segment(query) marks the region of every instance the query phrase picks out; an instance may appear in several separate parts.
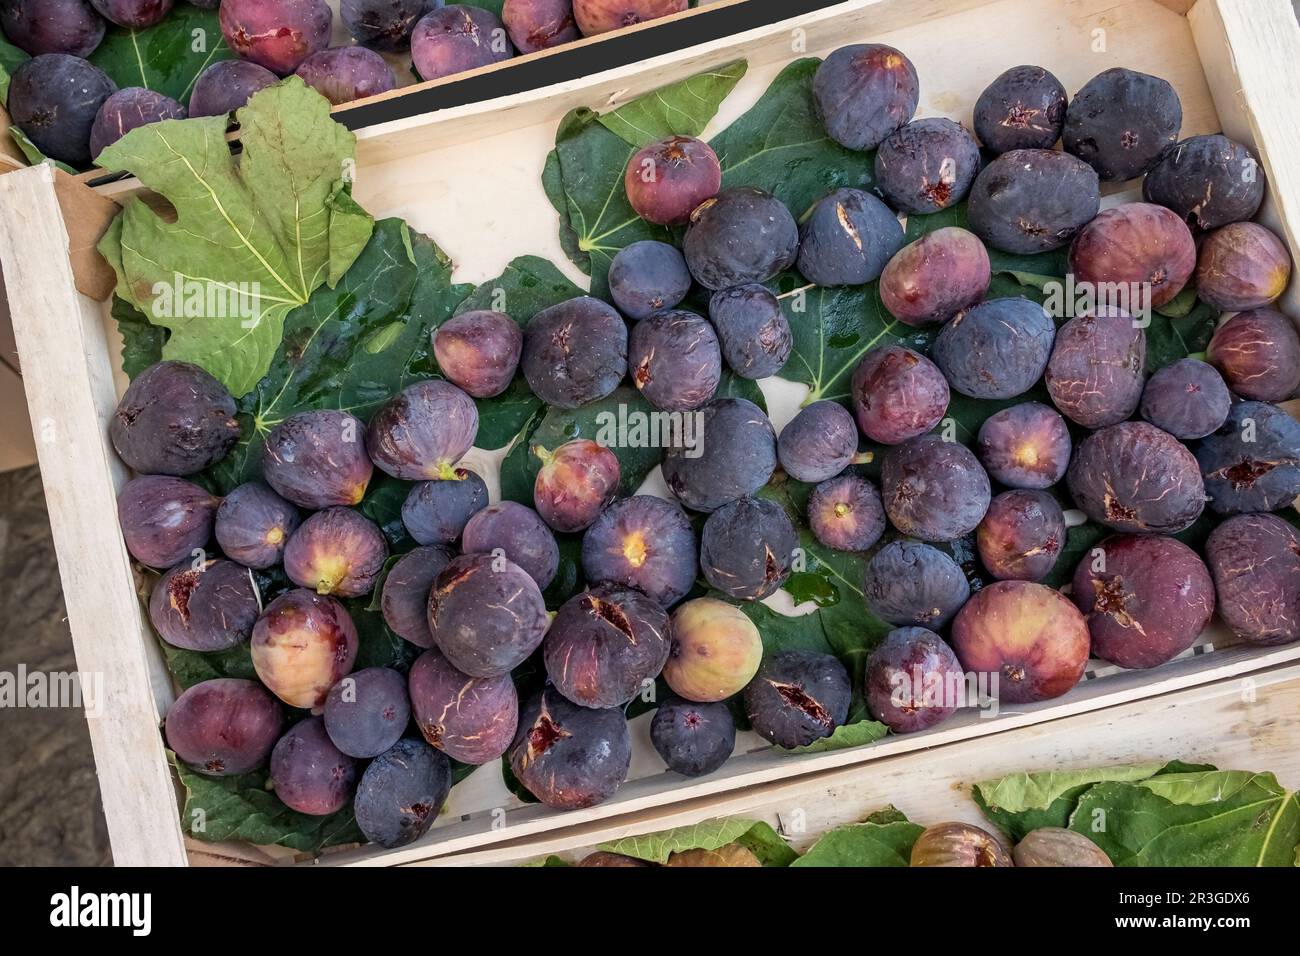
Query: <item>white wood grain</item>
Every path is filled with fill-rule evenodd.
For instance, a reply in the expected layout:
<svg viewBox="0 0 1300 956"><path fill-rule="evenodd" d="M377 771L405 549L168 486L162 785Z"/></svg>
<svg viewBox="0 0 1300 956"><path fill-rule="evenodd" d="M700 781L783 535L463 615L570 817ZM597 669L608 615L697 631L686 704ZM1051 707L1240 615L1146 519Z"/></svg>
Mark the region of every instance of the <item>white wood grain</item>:
<svg viewBox="0 0 1300 956"><path fill-rule="evenodd" d="M119 865L181 865L186 859L178 818L176 797L159 730L160 711L169 701L170 685L134 589L131 566L116 519L115 496L126 475L108 440L106 424L118 401L113 379L113 356L108 350L97 305L77 292L71 268L69 242L56 194L52 167L41 166L0 176L0 251L29 405L68 614L79 670L102 677L103 700L88 723L115 862Z"/></svg>

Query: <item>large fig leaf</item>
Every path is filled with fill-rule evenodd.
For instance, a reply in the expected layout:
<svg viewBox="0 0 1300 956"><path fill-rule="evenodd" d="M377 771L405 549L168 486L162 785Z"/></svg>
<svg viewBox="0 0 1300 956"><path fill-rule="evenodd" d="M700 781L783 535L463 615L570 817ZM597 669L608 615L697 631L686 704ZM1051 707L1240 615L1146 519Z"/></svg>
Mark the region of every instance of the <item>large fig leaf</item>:
<svg viewBox="0 0 1300 956"><path fill-rule="evenodd" d="M9 86L12 75L15 70L30 58L25 52L8 41L4 36L0 33L0 106L7 104Z"/></svg>
<svg viewBox="0 0 1300 956"><path fill-rule="evenodd" d="M281 339L286 316L309 301L317 287L337 284L370 239L374 221L352 200L344 177L355 153L355 136L329 119L329 102L294 78L259 93L240 112L244 151L238 164L229 151L222 117L169 121L136 129L100 154L100 164L111 171L130 171L174 206L177 221L171 222L138 199L130 200L99 246L118 274L118 294L171 333L164 347L164 357L194 362L209 370L238 397L249 393L268 371Z"/></svg>
<svg viewBox="0 0 1300 956"><path fill-rule="evenodd" d="M909 867L912 847L925 828L909 821L900 813L891 809L875 814L866 821L842 826L823 834L792 866L803 867Z"/></svg>
<svg viewBox="0 0 1300 956"><path fill-rule="evenodd" d="M1081 796L1070 820L1070 828L1096 842L1117 866L1270 866L1295 867L1300 839L1300 795L1281 786L1273 774L1238 771L1203 771L1157 775L1137 783L1106 782L1095 785Z"/></svg>
<svg viewBox="0 0 1300 956"><path fill-rule="evenodd" d="M111 27L100 46L90 55L90 61L109 75L120 88L141 87L152 90L186 103L197 78L210 64L236 56L224 40L216 11L203 9L187 4L178 4L166 18L154 26L140 30L123 27Z"/></svg>
<svg viewBox="0 0 1300 956"><path fill-rule="evenodd" d="M637 149L673 135L699 136L716 113L721 103L745 74L748 64L743 60L730 63L647 94L599 118L601 124Z"/></svg>
<svg viewBox="0 0 1300 956"><path fill-rule="evenodd" d="M671 240L671 231L642 221L629 204L622 184L626 167L636 149L655 138L672 134L695 135L702 131L745 70L743 61L673 84L638 99L603 117L588 109L574 110L562 121L557 131L555 151L547 159L542 183L561 220L561 242L570 258L592 277L591 294L608 299L607 273L614 254L627 245L643 239Z"/></svg>
<svg viewBox="0 0 1300 956"><path fill-rule="evenodd" d="M737 818L725 818L705 821L697 824L649 834L628 837L600 845L598 849L659 864L665 864L672 854L696 849L713 850L735 843L742 845L753 852L764 866L789 866L799 857L766 822Z"/></svg>
<svg viewBox="0 0 1300 956"><path fill-rule="evenodd" d="M811 82L821 60L806 57L791 63L780 73L754 106L710 141L722 164L724 187L753 186L764 189L783 201L797 219L821 196L840 187L869 188L873 181L874 154L848 150L830 139L814 108Z"/></svg>
<svg viewBox="0 0 1300 956"><path fill-rule="evenodd" d="M365 420L385 401L413 381L430 377L436 370L430 352L429 330L447 317L468 292L468 287L450 283L451 265L443 253L426 237L411 233L403 221L392 219L380 222L356 263L333 289L318 289L307 304L290 312L267 372L240 401L241 439L228 456L207 473L220 494L257 476L266 435L284 418L303 409L332 408L345 409Z"/></svg>
<svg viewBox="0 0 1300 956"><path fill-rule="evenodd" d="M1186 765L1153 763L1111 766L1073 771L1020 772L976 783L971 788L971 796L987 818L1017 842L1031 830L1041 827L1066 827L1082 795L1095 785L1102 783L1136 783L1163 773L1190 769Z"/></svg>

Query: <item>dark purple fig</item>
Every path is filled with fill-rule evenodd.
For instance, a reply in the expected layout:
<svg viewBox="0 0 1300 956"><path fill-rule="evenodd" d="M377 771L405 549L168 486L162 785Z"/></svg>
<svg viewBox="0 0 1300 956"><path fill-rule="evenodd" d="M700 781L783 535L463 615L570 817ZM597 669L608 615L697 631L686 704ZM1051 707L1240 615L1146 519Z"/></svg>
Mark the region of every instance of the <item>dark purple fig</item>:
<svg viewBox="0 0 1300 956"><path fill-rule="evenodd" d="M928 827L913 845L910 856L910 867L1010 867L1015 865L1009 852L1000 839L983 829L966 823L944 823Z"/></svg>
<svg viewBox="0 0 1300 956"><path fill-rule="evenodd" d="M719 398L703 406L696 433L691 439L684 435L667 450L662 466L663 475L670 490L688 509L704 512L713 511L727 502L754 493L768 481L776 467L776 437L771 424L761 409L746 399Z"/></svg>
<svg viewBox="0 0 1300 956"><path fill-rule="evenodd" d="M466 554L488 554L494 557L503 557L517 565L533 578L539 588L546 588L556 576L559 562L558 545L553 534L535 511L515 502L506 500L482 510L473 516L467 524L462 537L462 551Z"/></svg>
<svg viewBox="0 0 1300 956"><path fill-rule="evenodd" d="M135 30L142 30L160 23L172 9L174 0L88 0L91 4L106 20L119 26Z"/></svg>
<svg viewBox="0 0 1300 956"><path fill-rule="evenodd" d="M639 592L613 585L599 585L568 600L558 611L543 643L544 660L547 674L557 690L573 703L592 708L622 707L647 688L662 671L670 650L669 616L660 605Z"/></svg>
<svg viewBox="0 0 1300 956"><path fill-rule="evenodd" d="M984 399L1006 399L1018 396L1032 388L1042 376L1051 355L1056 331L1052 318L1043 306L1023 297L987 299L943 325L931 349L933 360L954 390L969 397Z"/></svg>
<svg viewBox="0 0 1300 956"><path fill-rule="evenodd" d="M1251 644L1269 646L1287 643L1300 639L1300 537L1295 528L1277 516L1265 514L1248 514L1230 518L1212 532L1206 544L1207 561L1215 584L1219 614L1237 636Z"/></svg>
<svg viewBox="0 0 1300 956"><path fill-rule="evenodd" d="M187 109L191 117L224 116L245 106L254 94L279 82L280 77L258 64L242 60L223 60L209 66L196 78Z"/></svg>
<svg viewBox="0 0 1300 956"><path fill-rule="evenodd" d="M316 509L339 505L360 504L373 473L373 465L366 451L366 428L360 420L346 412L325 409L298 413L285 419L272 430L266 439L262 470L267 483L284 498L303 508Z"/></svg>
<svg viewBox="0 0 1300 956"><path fill-rule="evenodd" d="M118 515L127 548L131 555L143 564L156 568L168 568L201 555L211 536L219 500L197 485L183 479L164 476L142 476L127 482L118 495Z"/></svg>
<svg viewBox="0 0 1300 956"><path fill-rule="evenodd" d="M167 743L181 761L200 773L212 776L238 775L253 771L265 763L280 736L283 718L280 706L272 694L255 681L229 678L218 678L195 684L179 696L168 710L164 729Z"/></svg>
<svg viewBox="0 0 1300 956"><path fill-rule="evenodd" d="M947 410L950 394L948 383L934 363L917 352L900 345L875 348L867 352L857 367L852 378L851 394L858 425L868 438L886 444L898 444L926 433L937 425Z"/></svg>
<svg viewBox="0 0 1300 956"><path fill-rule="evenodd" d="M416 723L427 742L460 763L479 765L498 759L509 747L517 730L519 706L515 685L509 674L488 678L471 677L458 670L435 648L423 654L412 665L409 677L409 693Z"/></svg>
<svg viewBox="0 0 1300 956"><path fill-rule="evenodd" d="M390 66L380 54L361 46L348 46L321 51L311 55L297 67L294 73L309 86L336 106L388 92L396 88L396 79Z"/></svg>
<svg viewBox="0 0 1300 956"><path fill-rule="evenodd" d="M525 660L540 644L550 622L542 595L533 579L521 568L507 559L486 554L467 554L452 561L440 572L429 595L428 612L430 630L435 644L455 667L473 677L496 677L506 674Z"/></svg>
<svg viewBox="0 0 1300 956"><path fill-rule="evenodd" d="M1216 329L1207 349L1207 361L1218 370L1231 390L1244 398L1262 401L1285 401L1300 387L1300 337L1290 317L1271 309L1257 309L1234 315Z"/></svg>
<svg viewBox="0 0 1300 956"><path fill-rule="evenodd" d="M185 477L201 471L224 457L240 437L240 427L235 418L236 406L230 394L222 384L198 366L183 362L163 361L149 367L136 376L124 394L110 422L109 433L116 451L129 468L141 474L159 474Z"/></svg>
<svg viewBox="0 0 1300 956"><path fill-rule="evenodd" d="M478 429L478 412L473 400L463 391L446 381L429 380L409 386L380 409L372 419L366 435L366 448L375 465L388 474L406 480L426 480L455 477L455 464L473 445Z"/></svg>
<svg viewBox="0 0 1300 956"><path fill-rule="evenodd" d="M569 409L593 402L612 393L626 374L628 334L624 320L612 307L595 298L584 296L565 301L538 312L526 326L522 356L522 370L531 390L547 404Z"/></svg>
<svg viewBox="0 0 1300 956"><path fill-rule="evenodd" d="M392 566L384 581L381 602L382 613L388 627L400 637L421 648L429 648L434 645L427 618L428 597L437 576L454 556L449 550L438 546L415 547Z"/></svg>
<svg viewBox="0 0 1300 956"><path fill-rule="evenodd" d="M1194 551L1176 539L1158 535L1120 535L1104 539L1085 554L1075 571L1071 596L1087 618L1093 655L1126 668L1146 668L1160 665L1187 650L1210 621L1215 605L1215 591L1208 569Z"/></svg>
<svg viewBox="0 0 1300 956"><path fill-rule="evenodd" d="M504 0L501 18L513 44L523 55L570 42L581 38L573 13L573 0Z"/></svg>
<svg viewBox="0 0 1300 956"><path fill-rule="evenodd" d="M1219 309L1230 311L1259 309L1270 304L1280 297L1289 283L1291 271L1290 254L1275 233L1253 222L1239 222L1226 225L1209 234L1201 244L1196 269L1196 292L1200 299Z"/></svg>
<svg viewBox="0 0 1300 956"><path fill-rule="evenodd" d="M208 652L228 649L248 639L261 610L260 594L249 570L230 561L207 560L183 562L164 574L154 587L149 603L150 619L162 639L172 646L193 651Z"/></svg>
<svg viewBox="0 0 1300 956"><path fill-rule="evenodd" d="M1130 312L1144 312L1166 305L1180 293L1196 267L1197 251L1190 229L1176 214L1162 206L1148 203L1126 203L1102 211L1076 235L1070 249L1069 264L1076 281L1097 290L1098 302L1102 299L1102 289L1119 288L1128 296Z"/></svg>
<svg viewBox="0 0 1300 956"><path fill-rule="evenodd" d="M964 670L987 676L990 695L1003 703L1020 704L1056 698L1071 690L1082 678L1089 657L1090 637L1085 619L1072 602L1056 590L1037 583L1018 581L999 581L976 592L957 615L953 623L951 642Z"/></svg>
<svg viewBox="0 0 1300 956"><path fill-rule="evenodd" d="M955 654L939 635L922 627L902 627L889 633L871 653L865 667L865 694L870 714L896 733L909 733L928 729L942 722L965 703L965 678Z"/></svg>
<svg viewBox="0 0 1300 956"><path fill-rule="evenodd" d="M688 7L688 0L574 0L573 7L578 26L584 36L593 36L685 11Z"/></svg>
<svg viewBox="0 0 1300 956"><path fill-rule="evenodd" d="M496 396L509 387L517 371L523 344L523 331L517 323L504 313L486 310L475 310L458 314L440 325L433 335L433 348L439 366L448 379L472 397L485 398Z"/></svg>
<svg viewBox="0 0 1300 956"><path fill-rule="evenodd" d="M986 570L996 579L1039 581L1051 572L1065 545L1066 525L1062 509L1053 496L1043 491L1014 488L995 497L977 530L976 540L980 558Z"/></svg>
<svg viewBox="0 0 1300 956"><path fill-rule="evenodd" d="M787 424L778 437L778 458L784 471L799 482L822 482L838 475L853 461L858 445L858 433L854 418L843 406L835 402L822 400L805 407Z"/></svg>
<svg viewBox="0 0 1300 956"><path fill-rule="evenodd" d="M643 147L630 158L624 177L624 188L633 210L646 221L661 225L684 225L691 220L692 213L704 203L717 196L721 185L721 170L718 158L710 146L699 139L687 136L671 136Z"/></svg>
<svg viewBox="0 0 1300 956"><path fill-rule="evenodd" d="M290 538L285 548L284 565L288 577L301 587L313 589L319 594L343 597L360 597L371 592L388 557L387 542L377 525L353 509L337 507L317 512L306 519Z"/></svg>
<svg viewBox="0 0 1300 956"><path fill-rule="evenodd" d="M373 667L357 671L341 679L328 693L323 712L325 728L331 741L344 754L358 758L373 758L387 750L401 737L407 726L411 711L405 677L397 671L386 667Z"/></svg>
<svg viewBox="0 0 1300 956"><path fill-rule="evenodd" d="M588 439L575 439L562 445L553 452L535 447L534 451L543 460L534 483L534 502L537 512L549 527L560 533L574 533L584 530L594 522L604 508L612 502L618 490L621 470L617 457L608 449Z"/></svg>
<svg viewBox="0 0 1300 956"><path fill-rule="evenodd" d="M886 138L879 146L874 163L876 187L893 208L912 214L926 214L942 210L964 199L981 165L979 146L972 134L960 124L942 116L911 121Z"/></svg>
<svg viewBox="0 0 1300 956"><path fill-rule="evenodd" d="M866 551L880 539L886 528L886 519L879 491L869 480L855 475L843 475L818 484L808 499L808 521L813 534L821 544L840 551Z"/></svg>
<svg viewBox="0 0 1300 956"><path fill-rule="evenodd" d="M188 115L185 107L175 100L155 91L137 87L123 88L109 96L100 107L91 131L90 147L92 156L96 157L105 149L122 138L133 129L167 120L185 119Z"/></svg>
<svg viewBox="0 0 1300 956"><path fill-rule="evenodd" d="M947 554L929 545L907 540L894 540L878 550L869 561L864 578L863 591L864 601L873 614L898 627L914 625L937 629L945 625L970 597L970 585L960 566Z"/></svg>
<svg viewBox="0 0 1300 956"><path fill-rule="evenodd" d="M719 769L732 754L735 747L736 731L734 717L725 703L696 703L674 696L663 702L656 710L651 723L651 739L653 746L670 770L688 777L707 775Z"/></svg>
<svg viewBox="0 0 1300 956"><path fill-rule="evenodd" d="M295 589L282 594L270 603L254 627L251 643L251 657L257 676L277 697L293 708L314 709L322 707L331 688L352 669L359 647L356 628L346 609L335 599L304 589Z"/></svg>
<svg viewBox="0 0 1300 956"><path fill-rule="evenodd" d="M106 31L106 23L86 0L4 0L0 5L0 28L10 42L31 56L57 53L88 58L101 43Z"/></svg>
<svg viewBox="0 0 1300 956"><path fill-rule="evenodd" d="M1234 404L1223 426L1200 443L1196 455L1213 511L1220 514L1273 511L1284 508L1300 495L1300 422L1276 406L1261 402L1245 401Z"/></svg>
<svg viewBox="0 0 1300 956"><path fill-rule="evenodd" d="M708 321L693 312L675 309L660 312L634 324L629 336L628 363L633 384L651 405L664 411L689 411L699 407L713 397L721 381L722 361L718 336Z"/></svg>
<svg viewBox="0 0 1300 956"><path fill-rule="evenodd" d="M1137 408L1142 394L1146 356L1146 338L1142 330L1127 313L1119 309L1100 309L1094 314L1083 314L1069 320L1058 331L1044 378L1051 400L1065 416L1086 428L1095 429L1121 422L1130 417Z"/></svg>
<svg viewBox="0 0 1300 956"><path fill-rule="evenodd" d="M834 141L852 150L870 151L880 145L889 135L909 121L915 113L919 100L919 82L915 68L909 59L897 49L881 44L857 44L839 48L824 58L814 76L812 90L816 111Z"/></svg>
<svg viewBox="0 0 1300 956"><path fill-rule="evenodd" d="M683 243L684 257L695 280L708 289L717 290L750 283L764 283L794 265L799 247L799 229L792 215L782 202L763 190L751 187L736 187L723 190L694 209Z"/></svg>
<svg viewBox="0 0 1300 956"><path fill-rule="evenodd" d="M1079 444L1067 473L1068 488L1077 505L1093 520L1122 532L1174 534L1189 528L1203 512L1207 493L1196 458L1172 436L1145 422L1126 422L1097 431Z"/></svg>
<svg viewBox="0 0 1300 956"><path fill-rule="evenodd" d="M776 296L764 286L755 282L716 291L710 299L709 314L719 340L724 360L735 374L745 379L760 379L775 375L784 367L793 349L793 337L789 323Z"/></svg>
<svg viewBox="0 0 1300 956"><path fill-rule="evenodd" d="M270 782L279 800L296 812L317 816L327 816L345 808L353 798L359 769L358 761L344 754L331 742L320 717L309 717L292 726L274 747L270 762Z"/></svg>
<svg viewBox="0 0 1300 956"><path fill-rule="evenodd" d="M509 59L515 54L504 25L490 10L475 6L453 4L433 8L413 28L410 43L414 67L421 79L429 81L486 66Z"/></svg>
<svg viewBox="0 0 1300 956"><path fill-rule="evenodd" d="M351 35L362 45L382 52L399 52L409 49L411 36L415 24L431 7L429 0L341 0L339 7L340 16Z"/></svg>
<svg viewBox="0 0 1300 956"><path fill-rule="evenodd" d="M1028 255L1056 249L1066 245L1097 213L1100 207L1100 187L1097 173L1083 161L1060 151L1037 149L1016 149L1001 155L981 171L970 191L968 209L970 229L993 248L1013 254Z"/></svg>
<svg viewBox="0 0 1300 956"><path fill-rule="evenodd" d="M437 819L453 785L452 767L447 757L417 739L407 738L399 741L367 766L358 785L354 802L356 822L367 839L385 848L395 848L410 844L425 834Z"/></svg>
<svg viewBox="0 0 1300 956"><path fill-rule="evenodd" d="M983 244L974 234L958 227L945 227L926 234L898 251L886 265L880 277L879 290L882 302L891 315L910 326L924 326L943 323L982 300L988 289L991 278L990 260Z"/></svg>
<svg viewBox="0 0 1300 956"><path fill-rule="evenodd" d="M534 696L522 710L516 736L509 753L510 767L516 778L543 804L561 810L581 809L599 804L613 796L625 781L631 758L631 742L626 719L620 709L592 709L572 704L553 688L546 688Z"/></svg>
<svg viewBox="0 0 1300 956"><path fill-rule="evenodd" d="M1154 373L1145 385L1140 405L1141 415L1145 420L1182 440L1203 438L1221 427L1227 418L1232 400L1230 393L1219 372L1209 364L1192 358L1185 358L1168 365Z"/></svg>
<svg viewBox="0 0 1300 956"><path fill-rule="evenodd" d="M1182 104L1174 88L1162 78L1122 68L1111 68L1093 77L1075 96L1067 108L1063 136L1064 149L1090 164L1104 181L1124 181L1140 176L1153 166L1165 150L1176 142L1182 121Z"/></svg>
<svg viewBox="0 0 1300 956"><path fill-rule="evenodd" d="M847 719L852 693L850 680L844 665L832 655L800 651L783 651L766 657L744 694L746 712L754 731L778 746L789 749L808 745L819 739L830 736Z"/></svg>
<svg viewBox="0 0 1300 956"><path fill-rule="evenodd" d="M1144 200L1170 208L1194 228L1201 230L1215 229L1228 223L1252 219L1258 210L1266 191L1263 170L1247 148L1219 134L1192 136L1164 152L1143 179Z"/></svg>
<svg viewBox="0 0 1300 956"><path fill-rule="evenodd" d="M45 156L78 167L88 166L93 158L90 149L91 131L100 107L117 89L113 80L99 68L80 58L60 53L50 53L37 56L23 63L14 71L8 93L7 108L13 123Z"/></svg>
<svg viewBox="0 0 1300 956"><path fill-rule="evenodd" d="M308 56L329 47L333 12L324 0L222 0L220 11L220 25L227 44L242 59L251 61L281 76L290 75Z"/></svg>
<svg viewBox="0 0 1300 956"><path fill-rule="evenodd" d="M296 507L261 483L248 483L235 488L222 501L215 515L215 538L226 556L246 567L265 570L281 562L287 541L300 524L300 516Z"/></svg>
<svg viewBox="0 0 1300 956"><path fill-rule="evenodd" d="M857 189L842 187L819 199L800 226L797 268L809 282L822 286L861 285L878 279L889 260L905 245L903 228L893 211L872 194Z"/></svg>
<svg viewBox="0 0 1300 956"><path fill-rule="evenodd" d="M619 584L639 590L667 608L680 600L693 586L698 570L698 549L690 521L679 506L663 499L646 495L637 495L615 501L603 511L585 533L582 545L582 567L590 582Z"/></svg>
<svg viewBox="0 0 1300 956"><path fill-rule="evenodd" d="M1065 420L1054 410L1037 402L1028 402L998 411L985 420L978 433L976 452L987 472L995 480L1009 487L1043 489L1054 485L1064 477L1071 457L1072 441Z"/></svg>
<svg viewBox="0 0 1300 956"><path fill-rule="evenodd" d="M1064 125L1067 101L1066 89L1052 73L1038 66L1024 65L1014 67L1000 74L981 94L974 107L974 129L981 143L992 152L999 154L1018 149L1051 149L1060 138Z"/></svg>
<svg viewBox="0 0 1300 956"><path fill-rule="evenodd" d="M425 545L449 545L459 540L466 525L472 516L488 506L489 496L486 485L476 472L463 468L456 468L450 477L418 483L411 490L402 506L402 522L407 531L417 543Z"/></svg>
<svg viewBox="0 0 1300 956"><path fill-rule="evenodd" d="M658 311L674 308L683 301L690 289L692 279L681 252L674 245L652 240L641 240L626 246L615 255L609 267L608 281L613 302L623 314L634 320L644 319Z"/></svg>
<svg viewBox="0 0 1300 956"><path fill-rule="evenodd" d="M939 542L955 540L975 530L987 511L991 496L990 480L973 453L963 445L947 441L936 435L924 435L890 450L885 456L881 476L882 501L890 522L904 534L926 541Z"/></svg>
<svg viewBox="0 0 1300 956"><path fill-rule="evenodd" d="M744 601L760 600L776 592L788 578L799 542L797 531L783 508L773 500L743 497L724 505L709 515L701 533L700 564L705 580L714 588L732 599Z"/></svg>

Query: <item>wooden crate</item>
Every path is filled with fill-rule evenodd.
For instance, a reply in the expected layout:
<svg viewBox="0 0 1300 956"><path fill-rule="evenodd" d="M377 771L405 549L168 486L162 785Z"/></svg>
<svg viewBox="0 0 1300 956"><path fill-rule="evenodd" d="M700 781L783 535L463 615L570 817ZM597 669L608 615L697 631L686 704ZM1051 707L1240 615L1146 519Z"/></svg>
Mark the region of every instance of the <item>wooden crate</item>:
<svg viewBox="0 0 1300 956"><path fill-rule="evenodd" d="M495 276L518 254L541 254L581 281L559 247L554 213L541 190L540 173L558 121L573 106L609 109L667 83L743 57L750 68L705 135L724 127L752 103L794 55L822 55L845 43L873 39L897 45L915 61L922 78L921 115L950 115L967 121L977 92L999 71L1022 61L1049 64L1072 91L1107 66L1129 65L1166 77L1178 89L1184 105L1183 136L1222 130L1256 147L1268 176L1269 194L1263 215L1285 238L1294 257L1300 252L1300 170L1295 163L1300 79L1278 67L1300 61L1300 31L1285 0L940 0L848 0L833 7L575 82L360 130L356 198L376 216L397 215L431 235L456 263L456 281L479 282ZM115 519L115 491L127 477L107 441L105 426L123 386L115 336L105 305L80 292L68 241L81 220L64 225L52 171L43 167L0 176L0 246L79 664L103 675L108 706L90 724L115 857L119 863L180 864L228 857L263 863L284 858L278 851L187 846L177 821L175 794L157 727L174 691L140 604ZM646 744L645 719L633 723L638 746L629 783L605 805L566 814L517 803L488 769L459 784L435 830L415 845L390 852L369 847L330 855L331 862L367 864L407 863L792 778L940 746L1000 748L1024 728L1067 717L1086 722L1104 708L1125 704L1142 713L1144 699L1300 660L1300 646L1266 649L1231 647L1211 633L1187 657L1148 673L1099 668L1070 695L988 720L964 713L926 734L888 738L867 748L793 756L764 748L741 754L709 778L689 782L666 772ZM141 188L130 180L103 187L99 195L119 198ZM1108 760L1118 745L1098 745L1092 763ZM1137 720L1125 732L1140 741L1149 731ZM1294 312L1300 301L1294 283L1285 303ZM499 461L500 452L481 455L475 463Z"/></svg>
<svg viewBox="0 0 1300 956"><path fill-rule="evenodd" d="M727 817L761 820L773 826L801 853L827 831L859 820L890 804L921 825L958 821L990 827L970 795L971 784L1018 772L1065 772L1126 764L1159 763L1177 759L1229 769L1274 773L1285 788L1300 789L1300 667L1293 664L1265 671L1241 680L1224 681L972 741L807 776L584 825L532 839L515 840L482 850L415 862L413 866L518 866L552 854L574 862L604 843Z"/></svg>

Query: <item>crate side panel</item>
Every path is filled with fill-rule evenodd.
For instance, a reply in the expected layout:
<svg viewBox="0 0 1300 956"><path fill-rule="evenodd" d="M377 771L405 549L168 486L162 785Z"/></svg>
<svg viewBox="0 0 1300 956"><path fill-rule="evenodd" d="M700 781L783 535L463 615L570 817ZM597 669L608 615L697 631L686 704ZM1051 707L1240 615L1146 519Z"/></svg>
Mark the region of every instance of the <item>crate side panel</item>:
<svg viewBox="0 0 1300 956"><path fill-rule="evenodd" d="M105 341L98 305L76 291L68 241L49 165L0 176L0 250L54 538L79 670L97 695L88 708L88 722L115 861L119 865L182 865L186 858L177 816L176 797L159 730L160 712L169 703L170 685L136 593L131 566L116 519L115 495L126 475L112 450L104 426L116 406L112 356Z"/></svg>

